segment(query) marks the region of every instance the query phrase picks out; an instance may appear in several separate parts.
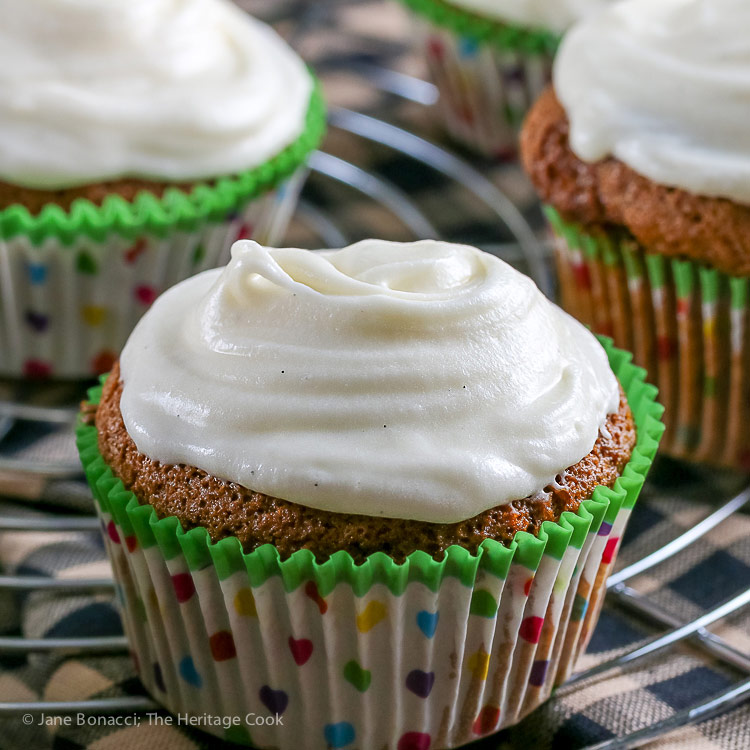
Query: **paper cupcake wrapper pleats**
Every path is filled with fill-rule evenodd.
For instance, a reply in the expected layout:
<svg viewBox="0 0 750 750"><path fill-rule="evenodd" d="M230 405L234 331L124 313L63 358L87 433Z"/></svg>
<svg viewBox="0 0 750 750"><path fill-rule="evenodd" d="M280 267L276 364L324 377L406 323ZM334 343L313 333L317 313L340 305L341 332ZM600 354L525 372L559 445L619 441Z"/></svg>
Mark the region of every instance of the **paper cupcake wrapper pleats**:
<svg viewBox="0 0 750 750"><path fill-rule="evenodd" d="M211 543L204 528L184 531L176 517L158 519L151 505L143 505L115 478L98 451L96 427L79 424L76 437L86 475L94 491L122 607L123 618L141 680L152 695L175 714L196 716L208 732L240 742L284 750L339 748L392 748L396 750L436 750L458 746L514 723L546 699L555 685L565 681L591 634L619 539L655 454L662 429L655 388L644 383L644 373L605 340L611 363L626 391L636 419L639 438L631 459L612 489L600 486L575 514L565 512L558 523L544 522L538 537L519 532L509 548L488 539L474 556L460 547L450 547L441 562L416 551L402 565L377 552L358 565L344 551L319 564L309 551L299 551L283 562L270 544L246 554L235 537ZM97 402L101 389L92 389L90 400Z"/></svg>
<svg viewBox="0 0 750 750"><path fill-rule="evenodd" d="M304 161L319 142L325 127L325 109L317 87L312 96L305 130L293 144L265 164L242 174L195 186L190 193L170 188L160 197L144 192L130 202L116 195L108 196L100 207L80 198L68 211L51 204L33 216L22 206L14 205L0 211L0 377L84 378L108 371L137 320L163 290L197 272L226 263L231 244L238 238L251 238L270 245L280 240L293 210L305 173Z"/></svg>
<svg viewBox="0 0 750 750"><path fill-rule="evenodd" d="M427 63L432 79L439 91L438 105L448 132L454 139L486 156L497 158L509 158L516 154L519 128L528 110L550 81L552 62L558 39L554 34L504 24L480 17L436 0L403 0L414 12L416 38Z"/></svg>
<svg viewBox="0 0 750 750"><path fill-rule="evenodd" d="M221 221L208 223L192 231L175 231L161 237L149 233L132 240L113 234L98 242L83 235L64 248L56 237L49 237L36 247L25 234L0 242L2 296L0 300L0 377L81 378L110 370L134 325L160 293L176 283L203 270L226 264L231 245L237 239L250 238L269 245L280 240L293 210L305 170Z"/></svg>
<svg viewBox="0 0 750 750"><path fill-rule="evenodd" d="M592 235L565 221L550 207L546 212L555 233L555 249L563 307L598 333L611 336L617 345L633 350L635 362L646 368L659 388L660 398L665 407L666 430L662 444L664 452L679 458L744 469L750 468L750 319L750 279L730 276L697 263L648 253L625 233Z"/></svg>

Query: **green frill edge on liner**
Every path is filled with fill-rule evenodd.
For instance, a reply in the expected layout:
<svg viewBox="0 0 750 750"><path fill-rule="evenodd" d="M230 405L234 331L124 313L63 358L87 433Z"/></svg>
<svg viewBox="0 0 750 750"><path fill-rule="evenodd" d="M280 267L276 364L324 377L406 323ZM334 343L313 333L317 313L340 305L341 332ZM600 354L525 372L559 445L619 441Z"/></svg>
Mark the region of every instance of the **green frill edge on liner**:
<svg viewBox="0 0 750 750"><path fill-rule="evenodd" d="M453 5L443 0L400 0L415 13L439 27L449 30L462 37L470 39L480 44L489 44L501 50L510 50L527 54L553 56L557 50L561 37L554 32L509 24L484 17Z"/></svg>
<svg viewBox="0 0 750 750"><path fill-rule="evenodd" d="M649 252L640 246L637 241L624 230L617 233L607 230L601 230L596 234L588 233L584 227L564 219L554 207L546 205L543 210L548 221L555 233L562 237L570 248L580 250L588 260L600 260L607 266L624 265L628 279L636 279L647 276L652 288L662 288L669 283L670 273L678 298L683 299L691 296L698 284L702 301L708 303L715 303L719 298L725 283L728 288L731 307L735 309L745 309L750 295L750 278L730 275L711 267L688 259L671 257Z"/></svg>
<svg viewBox="0 0 750 750"><path fill-rule="evenodd" d="M69 211L50 203L34 216L23 206L15 204L0 211L0 239L9 240L18 236L27 236L36 247L52 236L68 247L81 235L101 243L111 232L132 240L146 232L161 238L176 230L190 232L208 222L224 220L230 214L241 209L252 199L274 188L300 167L322 139L325 130L326 110L319 83L315 78L303 132L293 143L263 164L235 175L222 177L211 184L199 182L188 192L175 187L166 189L160 198L144 190L131 202L116 194L107 196L99 206L84 198L74 201Z"/></svg>
<svg viewBox="0 0 750 750"><path fill-rule="evenodd" d="M139 504L136 496L115 477L99 452L96 426L83 424L80 417L76 429L76 441L87 479L102 510L112 516L126 537L134 535L142 548L158 547L167 561L183 554L190 571L197 571L213 565L221 581L240 570L246 571L251 586L257 587L273 576L280 576L286 591L292 591L311 580L316 583L320 596L324 596L340 583L349 583L357 596L361 596L377 583L385 585L395 595L401 595L409 582L419 581L435 592L445 577L454 577L470 588L480 570L501 578L506 577L512 562L520 563L532 571L536 570L545 554L561 560L569 545L581 549L589 532L597 532L602 522L613 523L621 509L633 507L654 459L664 427L660 420L664 408L656 400L657 388L645 382L645 371L631 363L632 355L614 347L610 339L599 337L612 367L627 395L637 426L637 442L629 461L611 489L605 486L596 487L591 499L583 501L576 513L564 512L558 522L543 522L538 536L518 531L509 547L490 539L483 541L475 555L460 546L451 546L439 562L423 551L414 551L402 565L383 552L373 553L359 566L345 550L335 553L325 562L319 564L309 550L299 550L282 562L275 546L266 544L246 554L235 536L212 542L205 528L199 527L185 532L176 516L159 519L152 506ZM102 389L101 384L88 392L90 402L98 405Z"/></svg>

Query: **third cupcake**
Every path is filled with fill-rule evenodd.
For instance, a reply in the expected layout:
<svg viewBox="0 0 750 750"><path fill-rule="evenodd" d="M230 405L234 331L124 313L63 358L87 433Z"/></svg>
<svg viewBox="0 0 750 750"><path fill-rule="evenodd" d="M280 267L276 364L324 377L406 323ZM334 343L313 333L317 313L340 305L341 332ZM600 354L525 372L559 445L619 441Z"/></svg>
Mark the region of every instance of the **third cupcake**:
<svg viewBox="0 0 750 750"><path fill-rule="evenodd" d="M22 3L0 0L3 21L0 31L0 131L0 376L79 378L109 370L133 325L162 290L196 272L225 262L231 243L240 236L273 241L288 219L304 175L304 162L325 129L322 99L304 62L270 29L225 0L137 0L124 4L30 0Z"/></svg>

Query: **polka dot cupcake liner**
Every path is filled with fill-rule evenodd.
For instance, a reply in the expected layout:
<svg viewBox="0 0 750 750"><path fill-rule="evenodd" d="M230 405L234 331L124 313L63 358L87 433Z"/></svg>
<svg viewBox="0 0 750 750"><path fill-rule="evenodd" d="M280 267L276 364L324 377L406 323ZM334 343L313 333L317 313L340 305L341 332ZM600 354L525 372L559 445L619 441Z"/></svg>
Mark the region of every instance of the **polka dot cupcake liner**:
<svg viewBox="0 0 750 750"><path fill-rule="evenodd" d="M235 537L211 543L204 528L184 531L176 517L158 519L151 505L143 505L116 479L98 452L96 427L78 424L77 439L82 462L97 502L127 632L140 678L148 691L171 712L199 717L208 732L240 743L283 750L387 747L396 750L433 750L456 747L516 722L548 698L554 686L566 680L592 632L622 532L654 457L662 429L655 388L644 383L644 373L605 340L605 346L635 414L639 438L631 459L612 489L600 486L575 514L566 512L558 523L544 522L538 537L519 532L509 548L488 539L474 555L454 545L440 562L418 550L400 565L383 553L375 553L358 566L343 550L321 564L305 549L283 561L270 544L246 554ZM90 399L97 403L101 388L90 391Z"/></svg>
<svg viewBox="0 0 750 750"><path fill-rule="evenodd" d="M4 287L0 307L0 377L49 378L85 378L110 370L134 325L157 297L169 287L201 271L227 263L231 245L236 239L253 238L266 245L281 240L304 177L304 170L294 177L220 220L208 222L192 231L172 231L165 235L145 234L132 239L112 234L98 241L86 236L78 236L66 247L53 236L36 245L25 234L0 242L0 283Z"/></svg>
<svg viewBox="0 0 750 750"><path fill-rule="evenodd" d="M563 307L597 333L613 337L616 344L634 352L634 361L646 368L659 388L661 400L665 407L666 430L662 444L664 452L679 458L746 470L750 468L750 366L750 279L730 276L693 262L649 253L626 233L590 235L574 224L567 223L550 207L546 212L553 228Z"/></svg>
<svg viewBox="0 0 750 750"><path fill-rule="evenodd" d="M529 31L483 19L433 0L403 0L414 12L415 37L425 60L431 77L439 92L438 107L446 130L453 139L484 156L497 159L508 159L516 156L518 147L518 133L526 113L551 80L552 60L558 40L555 35L537 31Z"/></svg>
<svg viewBox="0 0 750 750"><path fill-rule="evenodd" d="M306 173L305 160L321 139L325 128L325 108L317 86L312 94L305 130L293 144L261 166L232 177L194 186L190 193L168 188L161 198L143 191L131 203L117 195L108 195L100 206L79 198L67 212L52 203L33 216L22 205L13 205L0 211L0 377L51 378L83 378L109 371L136 322L159 294L172 285L200 271L226 263L231 245L236 239L251 238L270 245L281 240Z"/></svg>

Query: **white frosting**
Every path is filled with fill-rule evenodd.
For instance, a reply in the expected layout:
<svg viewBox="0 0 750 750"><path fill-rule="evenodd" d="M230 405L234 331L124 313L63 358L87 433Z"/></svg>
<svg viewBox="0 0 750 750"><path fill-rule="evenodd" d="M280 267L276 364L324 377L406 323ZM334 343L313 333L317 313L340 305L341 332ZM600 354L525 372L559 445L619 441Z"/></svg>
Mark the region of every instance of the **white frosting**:
<svg viewBox="0 0 750 750"><path fill-rule="evenodd" d="M729 198L739 202L750 202L750 4L744 0L625 0L572 28L563 42L554 69L555 88L570 120L570 145L580 158L591 163L612 155L639 173L660 184L678 187L700 195Z"/></svg>
<svg viewBox="0 0 750 750"><path fill-rule="evenodd" d="M0 178L22 186L56 188L127 176L188 180L230 174L262 164L292 142L303 132L312 84L310 75L297 55L270 29L225 0L0 0Z"/></svg>
<svg viewBox="0 0 750 750"><path fill-rule="evenodd" d="M562 33L577 20L613 1L611 0L447 0L452 5L457 6L494 20Z"/></svg>
<svg viewBox="0 0 750 750"><path fill-rule="evenodd" d="M317 252L295 249L266 249L249 240L235 243L229 266L200 274L168 290L142 318L122 354L122 412L126 428L140 452L166 463L185 463L266 494L324 510L443 522L462 521L484 510L538 491L591 451L607 415L618 408L619 389L602 347L582 325L548 301L530 280L494 256L466 246L427 241L405 244L369 240L337 251Z"/></svg>

